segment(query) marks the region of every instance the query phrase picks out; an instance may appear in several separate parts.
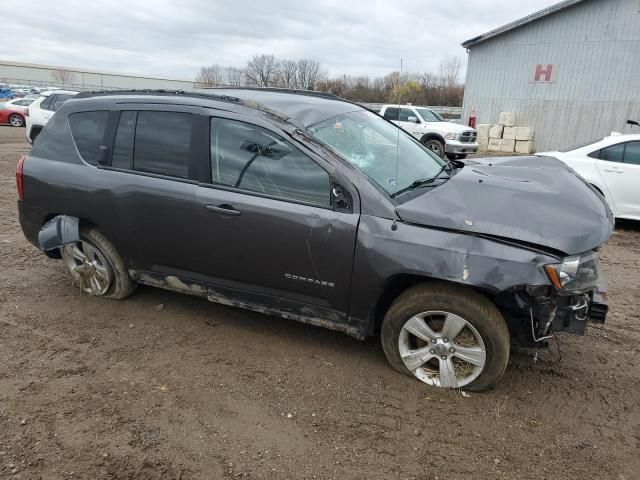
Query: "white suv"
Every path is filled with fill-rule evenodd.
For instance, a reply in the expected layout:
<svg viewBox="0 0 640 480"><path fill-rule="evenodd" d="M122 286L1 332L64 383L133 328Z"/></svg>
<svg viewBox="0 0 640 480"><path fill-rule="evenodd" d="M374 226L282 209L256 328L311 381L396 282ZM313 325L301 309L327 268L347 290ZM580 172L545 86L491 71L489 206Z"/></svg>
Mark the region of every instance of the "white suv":
<svg viewBox="0 0 640 480"><path fill-rule="evenodd" d="M26 129L25 133L27 139L31 144L62 103L76 95L79 92L60 90L43 91L40 97L30 104L26 113Z"/></svg>
<svg viewBox="0 0 640 480"><path fill-rule="evenodd" d="M424 145L443 159L445 155L451 159L462 159L478 150L477 131L469 127L449 122L433 110L425 107L415 107L411 105L384 105L379 113L387 119L398 125L416 138Z"/></svg>

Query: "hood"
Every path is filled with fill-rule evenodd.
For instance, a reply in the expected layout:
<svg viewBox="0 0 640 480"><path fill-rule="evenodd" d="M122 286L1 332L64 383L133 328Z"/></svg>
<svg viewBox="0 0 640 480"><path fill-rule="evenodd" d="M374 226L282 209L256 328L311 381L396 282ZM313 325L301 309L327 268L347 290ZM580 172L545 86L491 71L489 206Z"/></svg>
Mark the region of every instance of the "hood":
<svg viewBox="0 0 640 480"><path fill-rule="evenodd" d="M464 125L450 122L429 122L426 126L432 130L436 128L439 130L449 133L449 132L458 133L465 131L476 131L472 128Z"/></svg>
<svg viewBox="0 0 640 480"><path fill-rule="evenodd" d="M415 224L463 231L500 237L537 245L572 255L596 248L608 239L613 229L613 219L603 198L574 172L557 159L546 157L504 157L484 160L483 164L470 161L453 177L441 186L428 190L423 194L398 206L396 210L402 220Z"/></svg>

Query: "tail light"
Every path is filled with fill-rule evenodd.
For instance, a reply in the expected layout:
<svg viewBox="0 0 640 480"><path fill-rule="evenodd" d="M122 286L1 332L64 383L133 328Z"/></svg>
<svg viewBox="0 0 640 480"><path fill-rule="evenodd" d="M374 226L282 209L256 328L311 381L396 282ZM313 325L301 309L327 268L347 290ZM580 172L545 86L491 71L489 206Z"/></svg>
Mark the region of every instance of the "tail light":
<svg viewBox="0 0 640 480"><path fill-rule="evenodd" d="M18 162L16 169L16 179L18 195L20 199L24 199L23 179L23 175L24 163L27 156L22 156Z"/></svg>

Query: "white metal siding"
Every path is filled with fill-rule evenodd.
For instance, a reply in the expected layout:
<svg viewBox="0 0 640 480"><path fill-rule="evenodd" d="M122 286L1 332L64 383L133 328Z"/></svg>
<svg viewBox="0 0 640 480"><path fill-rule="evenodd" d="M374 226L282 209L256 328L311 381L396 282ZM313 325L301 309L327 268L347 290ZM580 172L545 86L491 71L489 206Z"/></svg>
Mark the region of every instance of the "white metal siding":
<svg viewBox="0 0 640 480"><path fill-rule="evenodd" d="M535 127L535 147L537 151L558 149L607 135L613 130L625 132L626 119L640 119L640 0L591 0L576 5L470 47L469 60L463 109L463 121L467 119L472 109L476 110L479 123L496 123L501 111L515 111L517 125ZM537 64L553 64L552 83L533 82Z"/></svg>

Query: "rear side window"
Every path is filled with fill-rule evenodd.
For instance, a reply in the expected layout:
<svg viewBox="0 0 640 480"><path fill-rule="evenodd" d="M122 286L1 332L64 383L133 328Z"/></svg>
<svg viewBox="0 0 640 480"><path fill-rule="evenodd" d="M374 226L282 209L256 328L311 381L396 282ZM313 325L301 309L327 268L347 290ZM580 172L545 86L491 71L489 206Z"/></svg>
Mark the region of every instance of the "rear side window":
<svg viewBox="0 0 640 480"><path fill-rule="evenodd" d="M112 166L119 168L131 168L137 171L181 178L189 178L190 147L192 124L192 114L177 112L143 111L123 111L120 116L113 149Z"/></svg>
<svg viewBox="0 0 640 480"><path fill-rule="evenodd" d="M242 122L224 119L211 118L211 166L213 183L221 184L288 200L330 207L330 182L329 175L323 168L276 134L265 129Z"/></svg>
<svg viewBox="0 0 640 480"><path fill-rule="evenodd" d="M386 107L384 114L384 118L389 119L387 120L397 121L399 117L399 108L391 107L387 108Z"/></svg>
<svg viewBox="0 0 640 480"><path fill-rule="evenodd" d="M54 95L50 95L50 96L45 97L42 101L40 105L41 108L46 110L50 110L50 106L55 96Z"/></svg>
<svg viewBox="0 0 640 480"><path fill-rule="evenodd" d="M601 150L600 157L602 160L614 162L622 162L624 157L625 144L618 144Z"/></svg>
<svg viewBox="0 0 640 480"><path fill-rule="evenodd" d="M93 165L97 165L100 151L99 148L103 143L104 134L108 116L108 111L76 112L69 115L69 123L73 139L80 155L86 162Z"/></svg>
<svg viewBox="0 0 640 480"><path fill-rule="evenodd" d="M57 111L62 104L68 100L74 97L74 95L64 94L58 94L60 95L55 95L52 102L50 106L50 110L55 111Z"/></svg>

